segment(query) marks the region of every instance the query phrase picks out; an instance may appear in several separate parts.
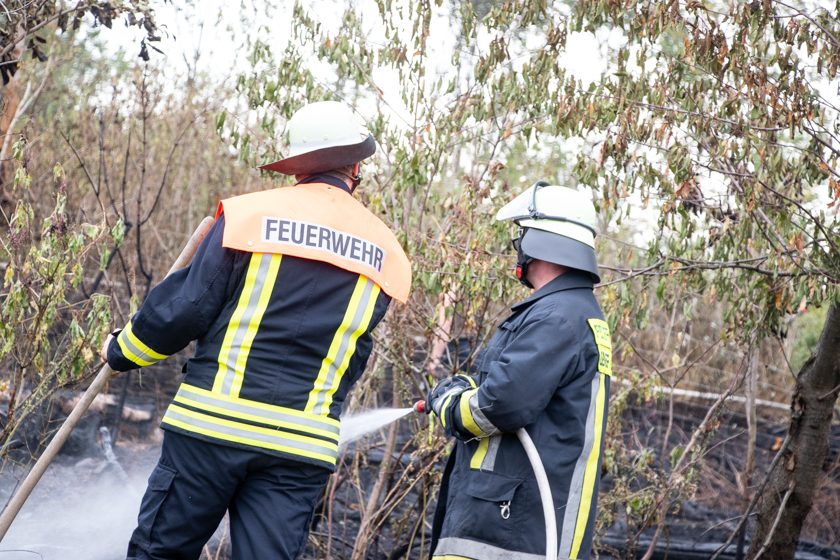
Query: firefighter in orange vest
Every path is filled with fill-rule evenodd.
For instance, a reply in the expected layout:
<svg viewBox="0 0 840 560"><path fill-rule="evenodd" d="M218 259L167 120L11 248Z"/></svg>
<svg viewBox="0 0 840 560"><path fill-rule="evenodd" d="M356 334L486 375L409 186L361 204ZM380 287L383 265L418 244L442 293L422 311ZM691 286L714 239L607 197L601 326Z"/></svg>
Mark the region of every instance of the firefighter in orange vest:
<svg viewBox="0 0 840 560"><path fill-rule="evenodd" d="M290 156L261 168L297 177L297 185L230 198L219 203L216 223L199 249L191 266L162 280L126 326L106 343L107 361L114 370L123 371L152 364L197 341L196 354L187 362L184 379L162 421L164 440L159 462L151 475L127 554L130 559L195 559L228 511L233 559L295 559L303 552L313 511L336 464L340 416L347 393L362 374L372 350L371 330L381 321L392 299L406 302L411 280L410 263L390 229L352 196L361 179L358 163L375 153L375 142L345 104L329 101L305 105L288 121Z"/></svg>

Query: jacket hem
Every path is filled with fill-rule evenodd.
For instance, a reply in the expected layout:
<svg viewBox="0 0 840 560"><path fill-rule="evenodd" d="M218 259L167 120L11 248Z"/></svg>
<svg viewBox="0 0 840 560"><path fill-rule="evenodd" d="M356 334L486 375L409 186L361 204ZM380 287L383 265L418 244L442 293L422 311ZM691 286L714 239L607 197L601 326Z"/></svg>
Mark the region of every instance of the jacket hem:
<svg viewBox="0 0 840 560"><path fill-rule="evenodd" d="M454 559L477 560L545 560L545 555L510 550L475 540L455 537L440 538L432 556L433 560L450 560Z"/></svg>

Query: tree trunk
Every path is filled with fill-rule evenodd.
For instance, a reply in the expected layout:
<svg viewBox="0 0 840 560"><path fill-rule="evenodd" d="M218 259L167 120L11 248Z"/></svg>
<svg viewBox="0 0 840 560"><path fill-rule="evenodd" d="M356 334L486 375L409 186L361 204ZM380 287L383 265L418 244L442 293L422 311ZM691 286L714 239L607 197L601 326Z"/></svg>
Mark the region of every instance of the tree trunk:
<svg viewBox="0 0 840 560"><path fill-rule="evenodd" d="M803 523L811 508L815 492L823 475L823 467L829 448L829 431L840 382L840 304L834 302L829 309L818 347L799 373L791 406L791 419L789 429L790 444L781 459L771 473L767 488L759 503L757 528L748 553L748 559L754 560L760 557L774 560L793 559Z"/></svg>

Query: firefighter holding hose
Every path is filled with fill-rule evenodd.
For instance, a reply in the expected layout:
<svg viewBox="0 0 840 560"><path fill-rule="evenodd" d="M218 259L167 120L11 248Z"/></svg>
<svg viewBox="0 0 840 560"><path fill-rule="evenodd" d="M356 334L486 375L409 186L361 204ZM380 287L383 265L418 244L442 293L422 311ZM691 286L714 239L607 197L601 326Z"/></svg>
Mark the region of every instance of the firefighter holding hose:
<svg viewBox="0 0 840 560"><path fill-rule="evenodd" d="M352 196L361 181L360 162L375 153L375 142L346 104L330 101L309 104L298 110L288 123L290 156L261 168L296 177L297 185L229 198L219 204L216 222L189 267L166 278L154 290L126 326L105 344L106 359L114 370L123 371L152 364L184 348L191 340L198 340L195 356L186 363L184 379L162 421L164 440L159 462L151 475L128 551L128 559L196 559L227 511L230 516L232 559L295 559L303 552L312 514L338 458L339 417L348 391L362 374L372 350L371 330L381 321L392 299L406 302L411 280L410 263L390 229Z"/></svg>
<svg viewBox="0 0 840 560"><path fill-rule="evenodd" d="M611 333L593 293L593 285L600 281L594 249L596 217L592 202L580 191L539 181L497 212L497 219L514 221L520 228L513 245L517 253L516 276L534 292L512 307L512 314L503 321L477 361L477 376L457 375L439 382L427 395L425 411L437 414L446 433L457 440L445 469L433 527L432 559L535 560L546 557L546 528L540 508L541 499L536 478L516 433L523 427L535 445L545 469L553 500L559 549L555 557L565 559L589 558L595 517L611 375Z"/></svg>

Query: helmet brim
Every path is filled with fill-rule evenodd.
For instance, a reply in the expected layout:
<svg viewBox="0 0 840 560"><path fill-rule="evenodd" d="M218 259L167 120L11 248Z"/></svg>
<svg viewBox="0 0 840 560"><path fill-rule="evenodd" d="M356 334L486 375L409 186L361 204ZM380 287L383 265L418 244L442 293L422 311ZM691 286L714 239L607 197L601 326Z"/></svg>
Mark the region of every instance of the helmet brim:
<svg viewBox="0 0 840 560"><path fill-rule="evenodd" d="M544 181L539 181L501 208L496 215L496 221L513 221L521 227L540 229L577 240L594 248L594 238L596 234L597 216L591 200L580 191L559 185L551 185Z"/></svg>
<svg viewBox="0 0 840 560"><path fill-rule="evenodd" d="M372 135L368 135L368 137L360 143L326 148L316 150L276 161L259 167L262 170L278 172L287 175L302 175L328 171L357 163L373 155L376 150L376 143Z"/></svg>
<svg viewBox="0 0 840 560"><path fill-rule="evenodd" d="M593 248L586 244L571 238L551 232L527 227L521 241L521 251L529 257L588 272L595 283L599 283L600 279L595 252Z"/></svg>

